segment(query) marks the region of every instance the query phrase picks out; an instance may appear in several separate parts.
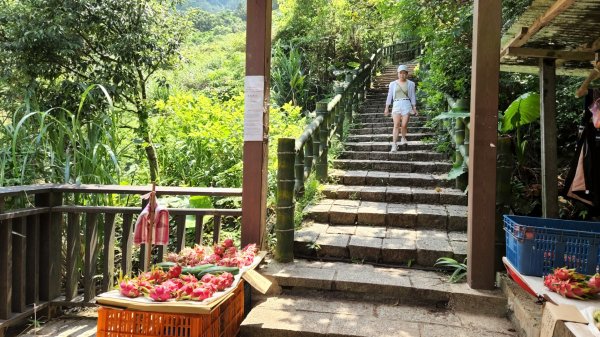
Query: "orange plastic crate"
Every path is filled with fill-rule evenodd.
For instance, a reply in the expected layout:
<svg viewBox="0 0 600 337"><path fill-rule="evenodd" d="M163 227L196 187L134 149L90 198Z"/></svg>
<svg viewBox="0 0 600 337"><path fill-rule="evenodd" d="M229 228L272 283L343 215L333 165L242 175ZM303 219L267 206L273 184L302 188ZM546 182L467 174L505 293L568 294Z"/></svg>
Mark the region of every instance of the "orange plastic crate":
<svg viewBox="0 0 600 337"><path fill-rule="evenodd" d="M234 291L232 296L215 307L213 311L209 314L164 313L115 309L107 307L100 307L98 311L97 337L229 337L234 337L238 335L244 312L244 286L242 280Z"/></svg>

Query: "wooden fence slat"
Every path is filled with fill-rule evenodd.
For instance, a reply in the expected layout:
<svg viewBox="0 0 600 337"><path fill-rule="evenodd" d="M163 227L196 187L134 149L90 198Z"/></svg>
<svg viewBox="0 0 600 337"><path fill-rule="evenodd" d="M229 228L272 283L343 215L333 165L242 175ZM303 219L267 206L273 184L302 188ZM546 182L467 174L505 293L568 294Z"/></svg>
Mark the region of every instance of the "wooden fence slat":
<svg viewBox="0 0 600 337"><path fill-rule="evenodd" d="M132 258L133 236L133 222L132 224L133 214L123 214L122 236L121 241L121 268L124 275L129 275L132 271Z"/></svg>
<svg viewBox="0 0 600 337"><path fill-rule="evenodd" d="M81 244L80 242L81 238L80 230L80 215L75 213L67 213L67 240L66 265L65 298L68 302L77 296L79 276L79 272L77 268L79 264Z"/></svg>
<svg viewBox="0 0 600 337"><path fill-rule="evenodd" d="M214 215L213 223L214 221L213 232L213 244L219 242L220 233L221 225L221 216L219 215L215 216Z"/></svg>
<svg viewBox="0 0 600 337"><path fill-rule="evenodd" d="M173 218L175 218L176 230L176 236L175 245L177 252L180 252L185 246L185 241L186 227L185 229L186 221L186 216L184 215L178 215Z"/></svg>
<svg viewBox="0 0 600 337"><path fill-rule="evenodd" d="M26 309L26 274L27 228L26 218L22 218L13 220L12 251L13 264L12 267L12 281L13 285L12 294L12 311L18 313L24 312Z"/></svg>
<svg viewBox="0 0 600 337"><path fill-rule="evenodd" d="M104 231L104 243L103 247L104 251L103 258L103 283L101 288L103 292L110 290L113 286L115 271L115 262L114 264L115 256L115 214L105 214Z"/></svg>
<svg viewBox="0 0 600 337"><path fill-rule="evenodd" d="M95 283L93 278L96 270L96 260L94 259L98 240L98 230L97 213L90 213L86 215L86 227L85 244L84 267L84 301L88 301L95 297Z"/></svg>
<svg viewBox="0 0 600 337"><path fill-rule="evenodd" d="M159 263L165 261L165 257L168 251L168 245L159 245L155 247L157 248L157 254L155 259L155 263Z"/></svg>
<svg viewBox="0 0 600 337"><path fill-rule="evenodd" d="M62 224L62 214L53 212L52 213L40 214L40 238L44 238L40 242L40 266L44 266L39 271L40 300L45 301L51 301L58 297L60 293L61 282L57 281L61 279L60 272L61 268ZM62 204L62 193L58 192L51 192L53 193L37 194L35 200L36 207L52 207Z"/></svg>
<svg viewBox="0 0 600 337"><path fill-rule="evenodd" d="M0 221L0 267L3 271L0 274L0 299L5 299L0 301L0 319L7 319L11 316L12 306L11 302L12 296L12 237L11 233L12 229L12 220Z"/></svg>
<svg viewBox="0 0 600 337"><path fill-rule="evenodd" d="M203 222L204 216L202 215L197 215L195 221L195 243L202 245L203 229Z"/></svg>
<svg viewBox="0 0 600 337"><path fill-rule="evenodd" d="M27 235L26 266L26 276L25 280L26 286L26 303L30 305L39 302L39 263L40 241L40 216L38 215L27 216Z"/></svg>

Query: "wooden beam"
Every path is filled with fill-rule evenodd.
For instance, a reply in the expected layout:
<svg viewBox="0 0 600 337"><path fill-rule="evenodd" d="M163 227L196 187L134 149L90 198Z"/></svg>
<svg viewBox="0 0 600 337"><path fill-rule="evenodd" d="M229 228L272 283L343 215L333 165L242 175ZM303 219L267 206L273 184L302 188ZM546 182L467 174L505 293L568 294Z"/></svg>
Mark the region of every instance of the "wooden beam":
<svg viewBox="0 0 600 337"><path fill-rule="evenodd" d="M242 245L254 243L261 247L265 238L266 216L268 141L270 60L271 50L271 22L272 0L247 0L246 67L245 91L244 138L243 161L242 212Z"/></svg>
<svg viewBox="0 0 600 337"><path fill-rule="evenodd" d="M539 49L531 48L513 47L509 47L505 56L537 58L562 59L566 60L577 61L593 61L595 57L595 53L590 51L579 51L561 50Z"/></svg>
<svg viewBox="0 0 600 337"><path fill-rule="evenodd" d="M521 31L503 47L502 48L500 55L501 58L503 58L506 54L508 52L508 48L519 41L528 31L528 28L526 27L521 27Z"/></svg>
<svg viewBox="0 0 600 337"><path fill-rule="evenodd" d="M539 66L529 65L521 65L505 64L500 65L500 70L503 72L511 72L533 74L539 74ZM578 68L571 69L567 68L556 68L556 75L567 76L580 77L584 78L588 76L592 67L584 69Z"/></svg>
<svg viewBox="0 0 600 337"><path fill-rule="evenodd" d="M543 15L539 17L528 27L525 34L519 34L519 37L512 40L506 45L502 47L501 55L504 55L507 48L512 47L519 47L523 45L533 36L539 31L553 20L560 14L569 8L576 0L557 0Z"/></svg>
<svg viewBox="0 0 600 337"><path fill-rule="evenodd" d="M500 44L501 20L501 0L475 0L474 6L472 66L469 160L468 223L468 241L467 260L468 266L467 281L471 288L478 289L493 289L495 284L495 247L496 153L498 113Z"/></svg>
<svg viewBox="0 0 600 337"><path fill-rule="evenodd" d="M540 71L539 80L540 84L541 142L541 161L542 183L542 216L548 218L558 218L558 189L557 148L556 102L556 79L554 59L540 59Z"/></svg>

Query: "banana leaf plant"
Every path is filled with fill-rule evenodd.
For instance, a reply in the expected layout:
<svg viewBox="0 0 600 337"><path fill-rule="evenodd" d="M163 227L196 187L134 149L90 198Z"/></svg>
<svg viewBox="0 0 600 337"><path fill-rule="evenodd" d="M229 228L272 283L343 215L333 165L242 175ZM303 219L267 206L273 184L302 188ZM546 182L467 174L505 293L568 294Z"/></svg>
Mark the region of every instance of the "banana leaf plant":
<svg viewBox="0 0 600 337"><path fill-rule="evenodd" d="M521 127L539 120L540 116L540 94L529 92L522 95L512 102L504 112L503 117L499 119L499 132L506 133L516 129L516 147L517 161L521 165L525 162L528 141L523 139Z"/></svg>

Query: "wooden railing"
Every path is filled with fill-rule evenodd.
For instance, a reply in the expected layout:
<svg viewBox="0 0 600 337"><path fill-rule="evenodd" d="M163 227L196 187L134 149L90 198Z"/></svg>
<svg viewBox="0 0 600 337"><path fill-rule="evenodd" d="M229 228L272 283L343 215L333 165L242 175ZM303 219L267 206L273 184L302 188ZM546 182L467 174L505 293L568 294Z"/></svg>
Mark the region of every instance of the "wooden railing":
<svg viewBox="0 0 600 337"><path fill-rule="evenodd" d="M150 187L140 186L96 185L37 185L0 188L0 285L0 337L6 327L25 320L36 310L46 309L56 303L62 306L83 305L93 300L98 291L105 291L113 287L116 272L120 270L125 274L136 271L132 265L134 218L142 209L140 205L133 207L109 206L113 204L129 204L122 201L117 203L113 202L117 198L126 199L149 192ZM213 216L213 242L219 241L221 219L226 216L241 217L241 209L214 209L174 208L169 211L174 229L174 248L179 250L185 246L186 216L192 215L195 220L195 242L200 242L203 234L204 217ZM157 195L227 197L242 195L241 188L198 188L156 187ZM161 261L166 251L166 247L160 246L153 251L153 261ZM145 268L144 247L139 250L139 268ZM115 264L115 252L120 255L120 263ZM97 276L102 275L101 283Z"/></svg>
<svg viewBox="0 0 600 337"><path fill-rule="evenodd" d="M411 41L399 43L381 48L369 58L369 61L361 66L355 74L347 74L344 85L335 87L335 96L329 100L323 100L316 103L316 116L297 139L289 138L282 138L278 139L277 205L275 231L277 242L275 257L280 261L287 262L293 260L294 220L295 198L303 195L305 182L314 171L317 181L326 182L328 175L328 152L330 143L334 135L344 140L344 125L353 123L353 115L357 113L359 105L365 98L368 89L370 88L373 76L385 61L413 60L418 54L419 50L418 43Z"/></svg>

